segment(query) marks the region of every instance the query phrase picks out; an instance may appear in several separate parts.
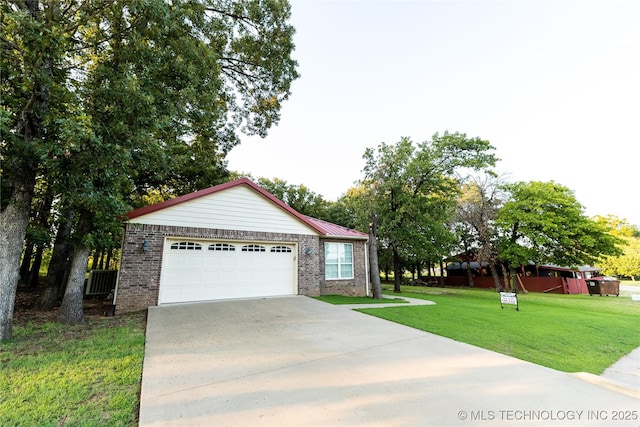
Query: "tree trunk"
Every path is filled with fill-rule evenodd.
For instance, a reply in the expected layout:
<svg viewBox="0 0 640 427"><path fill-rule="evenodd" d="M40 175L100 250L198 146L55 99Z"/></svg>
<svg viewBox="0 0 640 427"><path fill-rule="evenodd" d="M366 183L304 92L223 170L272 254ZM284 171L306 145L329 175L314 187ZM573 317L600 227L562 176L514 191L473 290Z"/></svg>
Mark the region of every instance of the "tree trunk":
<svg viewBox="0 0 640 427"><path fill-rule="evenodd" d="M109 270L113 253L113 248L109 248L107 252L107 254L105 264L105 269Z"/></svg>
<svg viewBox="0 0 640 427"><path fill-rule="evenodd" d="M516 280L517 276L517 272L515 268L511 268L509 272L510 274L509 280L510 284L510 289L517 292L517 285Z"/></svg>
<svg viewBox="0 0 640 427"><path fill-rule="evenodd" d="M372 286L373 296L374 299L383 299L382 294L378 259L377 244L377 228L376 215L372 211L371 216L371 221L369 231L369 255L370 277L370 281Z"/></svg>
<svg viewBox="0 0 640 427"><path fill-rule="evenodd" d="M393 258L394 278L394 293L401 293L402 271L399 253L398 252L394 245L392 245Z"/></svg>
<svg viewBox="0 0 640 427"><path fill-rule="evenodd" d="M467 264L466 268L468 280L468 283L470 287L474 287L473 272L472 274L471 263L469 260L469 256L467 259Z"/></svg>
<svg viewBox="0 0 640 427"><path fill-rule="evenodd" d="M503 263L501 266L503 274L503 289L509 289L508 273L506 268Z"/></svg>
<svg viewBox="0 0 640 427"><path fill-rule="evenodd" d="M73 210L66 211L66 219L60 221L49 266L45 283L45 288L41 295L39 303L39 309L44 310L50 310L54 308L59 301L60 294L65 281L65 275L70 254L69 239L73 225L75 214Z"/></svg>
<svg viewBox="0 0 640 427"><path fill-rule="evenodd" d="M44 244L39 244L36 250L31 268L29 287L33 289L37 288L39 285L39 276L40 278L39 272L41 267L44 248Z"/></svg>
<svg viewBox="0 0 640 427"><path fill-rule="evenodd" d="M499 292L501 287L499 278L498 271L494 262L490 262L490 269L491 273L496 289L497 292Z"/></svg>
<svg viewBox="0 0 640 427"><path fill-rule="evenodd" d="M28 171L22 180L25 186L19 186L19 190L15 190L8 205L0 214L0 341L12 339L13 314L18 281L19 277L20 261L26 230L28 225L33 186L29 186ZM33 179L35 180L35 173Z"/></svg>
<svg viewBox="0 0 640 427"><path fill-rule="evenodd" d="M82 243L78 242L75 247L71 264L71 268L60 311L60 321L65 324L72 325L84 322L83 305L83 301L84 283L88 259L90 252Z"/></svg>
<svg viewBox="0 0 640 427"><path fill-rule="evenodd" d="M29 283L29 274L33 255L34 245L32 241L29 238L24 245L24 249L20 266L19 275L19 284L25 284Z"/></svg>
<svg viewBox="0 0 640 427"><path fill-rule="evenodd" d="M96 248L93 252L93 257L91 267L92 271L93 270L97 269L98 265L98 260L99 250L97 249Z"/></svg>
<svg viewBox="0 0 640 427"><path fill-rule="evenodd" d="M91 231L91 213L81 211L75 235L74 247L70 270L64 295L60 311L60 322L71 325L80 323L84 321L83 306L84 283L86 274L89 256L91 252L83 242L83 238Z"/></svg>

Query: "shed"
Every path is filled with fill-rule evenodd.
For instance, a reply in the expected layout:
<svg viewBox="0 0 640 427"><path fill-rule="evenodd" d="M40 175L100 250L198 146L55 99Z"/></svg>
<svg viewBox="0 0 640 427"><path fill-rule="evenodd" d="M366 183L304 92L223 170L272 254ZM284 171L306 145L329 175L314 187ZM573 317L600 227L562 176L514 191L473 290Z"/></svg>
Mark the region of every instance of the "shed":
<svg viewBox="0 0 640 427"><path fill-rule="evenodd" d="M368 294L367 247L368 236L363 233L301 214L247 178L243 178L129 212L126 217L120 269L114 302L117 312L130 312L157 305L230 299L299 295L315 296L330 294L361 296Z"/></svg>

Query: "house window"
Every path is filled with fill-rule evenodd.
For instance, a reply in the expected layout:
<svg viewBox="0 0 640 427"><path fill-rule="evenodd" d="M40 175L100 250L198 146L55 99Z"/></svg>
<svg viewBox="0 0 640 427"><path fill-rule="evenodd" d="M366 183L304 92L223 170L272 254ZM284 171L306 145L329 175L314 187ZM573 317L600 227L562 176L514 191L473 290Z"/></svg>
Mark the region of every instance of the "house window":
<svg viewBox="0 0 640 427"><path fill-rule="evenodd" d="M215 243L217 244L213 244L209 245L208 250L213 251L235 251L235 246L230 244L224 243Z"/></svg>
<svg viewBox="0 0 640 427"><path fill-rule="evenodd" d="M266 250L266 248L264 246L252 244L250 245L246 245L242 247L242 252L265 252Z"/></svg>
<svg viewBox="0 0 640 427"><path fill-rule="evenodd" d="M186 242L182 241L184 242L177 242L172 244L170 248L173 250L200 250L202 249L202 245L194 242Z"/></svg>
<svg viewBox="0 0 640 427"><path fill-rule="evenodd" d="M291 247L285 246L273 246L275 247L271 247L270 252L275 253L291 253L292 251Z"/></svg>
<svg viewBox="0 0 640 427"><path fill-rule="evenodd" d="M353 270L353 245L350 243L335 243L325 242L325 279L353 279L354 275Z"/></svg>

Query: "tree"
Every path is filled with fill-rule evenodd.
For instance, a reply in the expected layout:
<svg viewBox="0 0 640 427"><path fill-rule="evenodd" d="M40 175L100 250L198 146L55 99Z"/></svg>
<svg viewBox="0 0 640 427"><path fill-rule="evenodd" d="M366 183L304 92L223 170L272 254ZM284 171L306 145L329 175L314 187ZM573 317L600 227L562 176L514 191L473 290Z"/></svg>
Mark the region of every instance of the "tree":
<svg viewBox="0 0 640 427"><path fill-rule="evenodd" d="M376 150L369 148L364 155L365 163L364 178L360 184L365 188L368 212L376 214L379 245L389 247L392 253L394 270L394 292L400 292L403 267L412 256L425 261L438 262L455 241L448 226L453 214L461 176L457 175L466 168L478 170L494 165L496 160L489 142L478 138L469 138L464 134L446 132L442 135L435 134L431 140L416 145L408 138L402 138L396 145L380 144Z"/></svg>
<svg viewBox="0 0 640 427"><path fill-rule="evenodd" d="M495 220L505 197L502 187L501 178L491 173L480 176L474 177L463 185L457 204L455 218L455 230L462 243L462 249L466 252L476 252L478 261L481 265L485 263L489 266L496 288L500 289L499 276L496 267L498 262L497 231L495 227ZM473 286L471 273L469 269L471 263L467 262L470 286Z"/></svg>
<svg viewBox="0 0 640 427"><path fill-rule="evenodd" d="M618 256L603 256L598 260L597 264L605 275L623 277L631 277L634 281L637 276L640 276L640 229L636 226L629 224L627 220L610 215L606 217L598 216L594 218L595 221L602 224L611 230L611 234L623 241L622 254Z"/></svg>
<svg viewBox="0 0 640 427"><path fill-rule="evenodd" d="M279 199L297 211L305 215L321 219L326 219L327 211L329 204L322 196L312 192L309 188L304 185L297 185L289 184L284 180L278 178L270 179L262 177L256 181L260 186Z"/></svg>
<svg viewBox="0 0 640 427"><path fill-rule="evenodd" d="M2 202L0 213L0 340L11 338L13 305L17 283L20 254L38 175L53 181L67 208L76 212L73 237L75 258L72 263L77 276L69 280L79 288L81 268L100 231L127 209L129 194L142 195L167 183L176 194L222 181L226 172L225 155L239 140L238 131L265 136L269 128L278 122L281 104L290 94L290 84L297 76L295 60L291 59L293 28L289 25L290 5L284 0L144 2L134 0L60 1L9 1L1 5L1 42L2 107L0 111L0 131L3 137ZM71 294L76 295L73 310L77 312L77 288Z"/></svg>
<svg viewBox="0 0 640 427"><path fill-rule="evenodd" d="M620 253L619 246L620 240L611 235L607 227L587 217L572 191L558 183L533 181L510 184L506 186L509 196L496 218L496 225L500 233L499 250L501 261L507 263L513 280L517 267L532 262L536 264L554 264L573 267L588 264L593 265L602 255L616 255Z"/></svg>

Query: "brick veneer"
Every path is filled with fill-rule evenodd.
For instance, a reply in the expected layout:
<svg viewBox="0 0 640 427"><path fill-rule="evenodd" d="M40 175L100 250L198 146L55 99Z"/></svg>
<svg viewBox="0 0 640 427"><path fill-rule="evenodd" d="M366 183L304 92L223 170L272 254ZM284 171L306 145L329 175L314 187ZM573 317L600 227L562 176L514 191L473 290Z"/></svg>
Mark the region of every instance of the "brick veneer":
<svg viewBox="0 0 640 427"><path fill-rule="evenodd" d="M245 231L142 224L126 224L117 290L116 309L118 313L122 313L140 310L157 305L164 243L166 237L183 237L188 238L267 242L290 242L298 244L298 291L300 295L315 296L325 294L335 294L359 296L365 294L367 281L366 276L364 242L350 240L354 245L354 264L355 276L353 280L340 280L324 281L324 254L323 241L319 236ZM148 251L142 252L142 246L145 239L148 243ZM332 239L327 241L344 241Z"/></svg>
<svg viewBox="0 0 640 427"><path fill-rule="evenodd" d="M320 295L334 295L357 296L363 296L366 294L367 278L367 273L365 257L366 255L364 241L343 240L331 239L320 239L321 248L319 260L319 265L322 272L322 277L320 281ZM325 280L324 276L324 264L325 260L324 253L324 242L341 242L353 244L354 267L354 279Z"/></svg>

